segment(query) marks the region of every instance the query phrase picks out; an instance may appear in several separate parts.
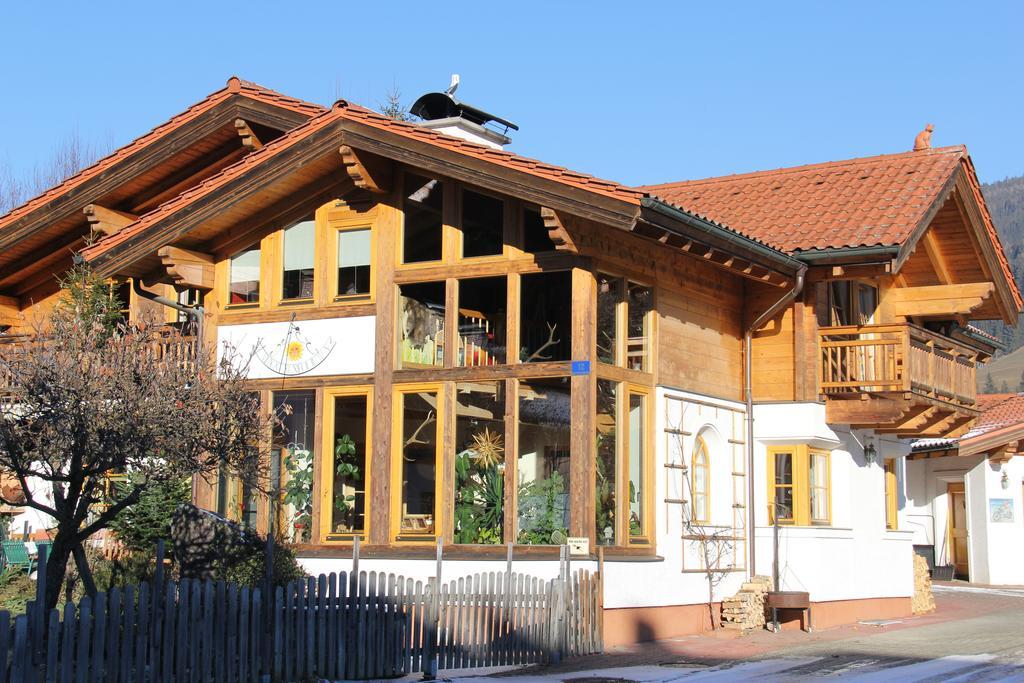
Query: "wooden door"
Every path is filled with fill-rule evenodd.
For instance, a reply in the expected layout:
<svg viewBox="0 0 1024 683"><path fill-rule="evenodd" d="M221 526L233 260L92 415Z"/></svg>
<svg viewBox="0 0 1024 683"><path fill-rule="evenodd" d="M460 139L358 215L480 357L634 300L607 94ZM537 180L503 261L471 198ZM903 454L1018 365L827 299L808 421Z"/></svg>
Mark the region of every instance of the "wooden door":
<svg viewBox="0 0 1024 683"><path fill-rule="evenodd" d="M949 546L951 553L951 559L954 565L956 575L965 579L969 578L968 547L968 535L965 491L963 483L950 483L947 490L950 504L949 517Z"/></svg>

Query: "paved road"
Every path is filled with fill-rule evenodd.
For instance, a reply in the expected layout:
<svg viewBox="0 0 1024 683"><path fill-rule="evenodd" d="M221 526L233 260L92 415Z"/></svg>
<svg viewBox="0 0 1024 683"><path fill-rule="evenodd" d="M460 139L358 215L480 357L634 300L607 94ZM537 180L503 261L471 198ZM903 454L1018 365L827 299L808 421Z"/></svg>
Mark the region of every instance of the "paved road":
<svg viewBox="0 0 1024 683"><path fill-rule="evenodd" d="M789 635L784 646L759 651L750 645L759 641L755 638L708 644L711 639L679 639L593 659L582 659L557 669L487 676L449 678L460 683L560 683L568 681L613 683L661 681L711 682L716 681L765 681L842 680L862 683L895 681L930 683L1024 681L1024 588L983 588L955 585L934 587L940 611L931 617L879 626L862 625L813 637ZM729 651L738 653L735 658L728 657ZM767 634L759 642L770 642Z"/></svg>

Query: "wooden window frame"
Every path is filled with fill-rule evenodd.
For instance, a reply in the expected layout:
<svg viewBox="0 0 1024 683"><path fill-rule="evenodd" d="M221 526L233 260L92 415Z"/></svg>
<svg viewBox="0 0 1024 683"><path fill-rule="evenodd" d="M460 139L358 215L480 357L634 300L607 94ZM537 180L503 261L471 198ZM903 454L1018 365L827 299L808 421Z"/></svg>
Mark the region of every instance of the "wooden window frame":
<svg viewBox="0 0 1024 683"><path fill-rule="evenodd" d="M616 409L619 415L622 438L617 440L617 450L621 455L618 476L620 514L619 519L619 546L642 546L651 545L656 536L654 514L653 429L653 393L649 387L627 382L621 384L617 395L625 400L617 400ZM642 396L644 400L644 410L642 430L643 463L640 473L642 480L642 487L640 504L642 513L640 534L634 536L630 532L630 518L631 514L629 496L631 462L634 456L630 449L629 413L632 396Z"/></svg>
<svg viewBox="0 0 1024 683"><path fill-rule="evenodd" d="M397 384L392 386L393 395L392 424L392 454L390 480L390 541L397 545L421 546L427 543L436 543L436 538L442 538L446 535L442 525L445 503L443 499L445 473L447 465L445 454L445 427L447 394L444 381L423 383ZM404 443L402 426L405 394L413 394L423 392L436 394L436 408L435 482L434 525L433 533L420 536L407 534L403 537L402 526L402 487Z"/></svg>
<svg viewBox="0 0 1024 683"><path fill-rule="evenodd" d="M221 308L226 311L240 311L257 309L264 306L269 294L267 287L267 260L266 237L246 247L235 250L224 258L220 270L223 274L223 282L217 289L223 292L224 302ZM260 289L258 301L252 302L231 303L232 273L232 262L236 256L254 249L258 249L260 253L259 265L260 271L258 280Z"/></svg>
<svg viewBox="0 0 1024 683"><path fill-rule="evenodd" d="M374 405L372 385L326 388L323 393L322 420L322 448L313 488L319 491L319 521L316 538L319 543L335 545L350 545L355 537L365 540L369 538L373 515L370 506L370 494L372 483L372 455L373 413ZM333 517L334 461L334 442L335 398L353 396L365 396L367 409L366 428L366 450L364 478L365 518L364 529L347 534L332 532L330 528ZM346 538L329 538L342 536Z"/></svg>
<svg viewBox="0 0 1024 683"><path fill-rule="evenodd" d="M322 263L326 238L324 232L323 207L318 207L313 213L312 219L314 224L313 257L313 275L312 296L306 297L285 299L283 295L284 281L285 231L301 223L306 222L306 218L293 221L287 225L276 230L264 238L263 244L268 245L272 264L271 270L270 307L277 309L295 309L316 307L320 303L318 293L323 281ZM266 265L265 261L261 267Z"/></svg>
<svg viewBox="0 0 1024 683"><path fill-rule="evenodd" d="M885 458L883 463L885 501L885 521L887 530L898 530L898 477L896 469L896 458Z"/></svg>
<svg viewBox="0 0 1024 683"><path fill-rule="evenodd" d="M362 304L375 302L376 282L376 266L375 257L377 249L377 232L374 228L374 221L363 217L342 219L329 221L325 227L326 236L324 252L322 260L324 273L331 276L321 278L323 290L322 300L329 305ZM369 292L365 294L344 295L338 292L338 242L342 233L370 230L370 263Z"/></svg>
<svg viewBox="0 0 1024 683"><path fill-rule="evenodd" d="M707 442L702 436L698 435L695 440L691 460L691 474L690 478L691 490L691 512L694 522L701 524L708 524L711 520L711 469L710 454L707 447ZM704 472L705 490L701 493L704 497L704 509L700 515L696 503L697 494L696 473L699 466ZM697 459L699 454L703 454L704 463L699 465Z"/></svg>
<svg viewBox="0 0 1024 683"><path fill-rule="evenodd" d="M656 335L655 329L657 288L643 279L617 273L601 268L593 271L593 277L603 276L618 280L620 285L620 297L615 306L615 345L614 364L609 364L603 361L595 361L601 365L617 367L630 372L652 374L655 363L654 351ZM628 359L629 339L628 334L629 288L631 284L646 288L651 291L651 309L645 314L644 323L646 337L644 345L644 351L641 369L628 368Z"/></svg>
<svg viewBox="0 0 1024 683"><path fill-rule="evenodd" d="M452 260L456 263L476 263L507 260L514 253L521 253L523 245L515 243L520 232L512 223L521 220L521 214L513 209L514 199L502 196L487 190L463 183L454 183L456 196L453 226L453 247ZM502 248L499 253L476 256L464 256L464 232L463 220L464 196L467 191L499 201L502 205Z"/></svg>
<svg viewBox="0 0 1024 683"><path fill-rule="evenodd" d="M412 168L406 168L398 175L397 192L399 211L398 228L395 232L397 241L395 245L394 264L396 270L421 268L448 264L453 261L458 229L454 225L457 214L456 198L460 197L456 187L457 183L449 178L437 176ZM406 224L405 205L407 200L406 189L408 175L414 175L431 180L436 180L442 184L441 233L441 251L440 258L427 261L406 262L404 253Z"/></svg>
<svg viewBox="0 0 1024 683"><path fill-rule="evenodd" d="M831 476L831 452L824 449L813 448L805 444L772 446L768 448L766 463L766 477L768 520L769 525L774 524L775 516L774 504L776 487L775 480L775 462L778 454L790 454L792 464L792 482L793 518L779 518L779 526L809 526L820 527L832 525ZM825 457L826 467L826 504L828 512L828 520L816 520L811 518L810 453Z"/></svg>

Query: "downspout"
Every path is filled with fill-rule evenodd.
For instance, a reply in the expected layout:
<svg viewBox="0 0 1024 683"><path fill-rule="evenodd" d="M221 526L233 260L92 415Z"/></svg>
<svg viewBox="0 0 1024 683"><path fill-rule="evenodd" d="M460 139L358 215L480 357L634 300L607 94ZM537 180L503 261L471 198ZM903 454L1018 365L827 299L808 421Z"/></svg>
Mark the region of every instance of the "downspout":
<svg viewBox="0 0 1024 683"><path fill-rule="evenodd" d="M185 314L195 322L196 326L196 335L200 344L202 344L203 338L203 323L205 310L203 306L190 306L184 305L174 300L148 291L142 288L138 278L131 278L133 291L136 295L162 305L176 310Z"/></svg>
<svg viewBox="0 0 1024 683"><path fill-rule="evenodd" d="M756 509L754 503L755 494L754 471L754 438L752 380L752 334L774 317L800 295L804 287L807 265L802 264L796 274L793 287L774 304L760 315L744 332L744 388L746 415L746 434L748 502L748 530L749 560L747 572L748 577L753 577L756 572Z"/></svg>

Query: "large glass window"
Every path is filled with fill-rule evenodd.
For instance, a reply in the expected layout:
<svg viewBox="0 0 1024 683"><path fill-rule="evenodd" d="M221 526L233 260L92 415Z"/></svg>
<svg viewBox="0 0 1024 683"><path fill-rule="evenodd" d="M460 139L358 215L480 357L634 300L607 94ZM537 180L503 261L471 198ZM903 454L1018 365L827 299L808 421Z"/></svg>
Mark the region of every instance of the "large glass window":
<svg viewBox="0 0 1024 683"><path fill-rule="evenodd" d="M445 282L431 282L401 285L399 297L400 363L401 367L444 366Z"/></svg>
<svg viewBox="0 0 1024 683"><path fill-rule="evenodd" d="M597 355L600 362L611 364L618 364L618 313L623 296L623 279L602 274L598 274L597 279L598 288L597 299Z"/></svg>
<svg viewBox="0 0 1024 683"><path fill-rule="evenodd" d="M555 250L555 244L551 241L549 232L539 211L525 207L523 211L523 230L524 250L529 253L537 253Z"/></svg>
<svg viewBox="0 0 1024 683"><path fill-rule="evenodd" d="M517 501L518 517L517 542L523 544L564 544L567 539L569 519L570 464L570 389L568 377L551 379L520 380L518 392L518 416Z"/></svg>
<svg viewBox="0 0 1024 683"><path fill-rule="evenodd" d="M258 303L260 296L260 268L261 252L258 244L237 254L230 259L229 270L229 304L235 304Z"/></svg>
<svg viewBox="0 0 1024 683"><path fill-rule="evenodd" d="M404 224L403 237L403 262L408 263L434 261L442 259L443 229L443 208L444 200L443 183L437 180L425 178L414 174L405 174Z"/></svg>
<svg viewBox="0 0 1024 683"><path fill-rule="evenodd" d="M283 277L282 300L307 299L314 297L315 247L315 221L311 217L283 230Z"/></svg>
<svg viewBox="0 0 1024 683"><path fill-rule="evenodd" d="M642 394L631 394L629 400L629 536L635 537L644 535L647 522L644 506L646 494L645 488L646 482L645 470L646 466L646 414L647 396Z"/></svg>
<svg viewBox="0 0 1024 683"><path fill-rule="evenodd" d="M341 230L337 231L337 286L336 295L340 297L367 296L371 291L371 228Z"/></svg>
<svg viewBox="0 0 1024 683"><path fill-rule="evenodd" d="M499 544L503 542L504 490L505 457L504 430L505 396L504 381L466 383L456 384L456 416L454 500L454 542L460 544Z"/></svg>
<svg viewBox="0 0 1024 683"><path fill-rule="evenodd" d="M618 460L617 437L617 395L620 384L607 380L597 380L596 448L596 484L595 491L597 544L602 545L614 545L618 539L616 527L617 517L616 512L617 464Z"/></svg>
<svg viewBox="0 0 1024 683"><path fill-rule="evenodd" d="M462 233L463 257L498 255L503 252L504 236L504 205L501 200L469 190L462 190Z"/></svg>
<svg viewBox="0 0 1024 683"><path fill-rule="evenodd" d="M627 311L627 353L626 366L632 370L649 371L649 337L650 313L653 308L653 302L652 289L629 281L628 286Z"/></svg>
<svg viewBox="0 0 1024 683"><path fill-rule="evenodd" d="M506 342L507 277L492 277L460 280L458 284L458 325L459 343L456 363L460 366L486 366L506 363Z"/></svg>
<svg viewBox="0 0 1024 683"><path fill-rule="evenodd" d="M312 520L314 485L314 464L315 392L311 390L279 391L273 393L273 408L280 421L273 434L271 465L271 481L276 491L271 500L270 520L275 527L271 530L290 542L309 542L312 537Z"/></svg>
<svg viewBox="0 0 1024 683"><path fill-rule="evenodd" d="M331 450L330 469L324 473L324 479L329 482L330 490L325 497L331 504L331 509L320 512L330 522L326 532L326 540L346 540L365 533L367 520L366 508L368 477L368 395L364 394L334 395L333 400L333 428L328 431L328 445Z"/></svg>
<svg viewBox="0 0 1024 683"><path fill-rule="evenodd" d="M698 436L695 443L692 459L691 479L692 512L694 521L702 523L710 522L710 463L707 445L703 437Z"/></svg>
<svg viewBox="0 0 1024 683"><path fill-rule="evenodd" d="M525 362L563 361L571 359L571 273L566 271L548 273L526 274L521 277L520 308L520 361Z"/></svg>
<svg viewBox="0 0 1024 683"><path fill-rule="evenodd" d="M400 393L399 407L401 418L398 471L400 490L400 539L414 539L418 537L432 537L436 532L436 494L439 435L438 430L438 392L434 390L408 391Z"/></svg>

